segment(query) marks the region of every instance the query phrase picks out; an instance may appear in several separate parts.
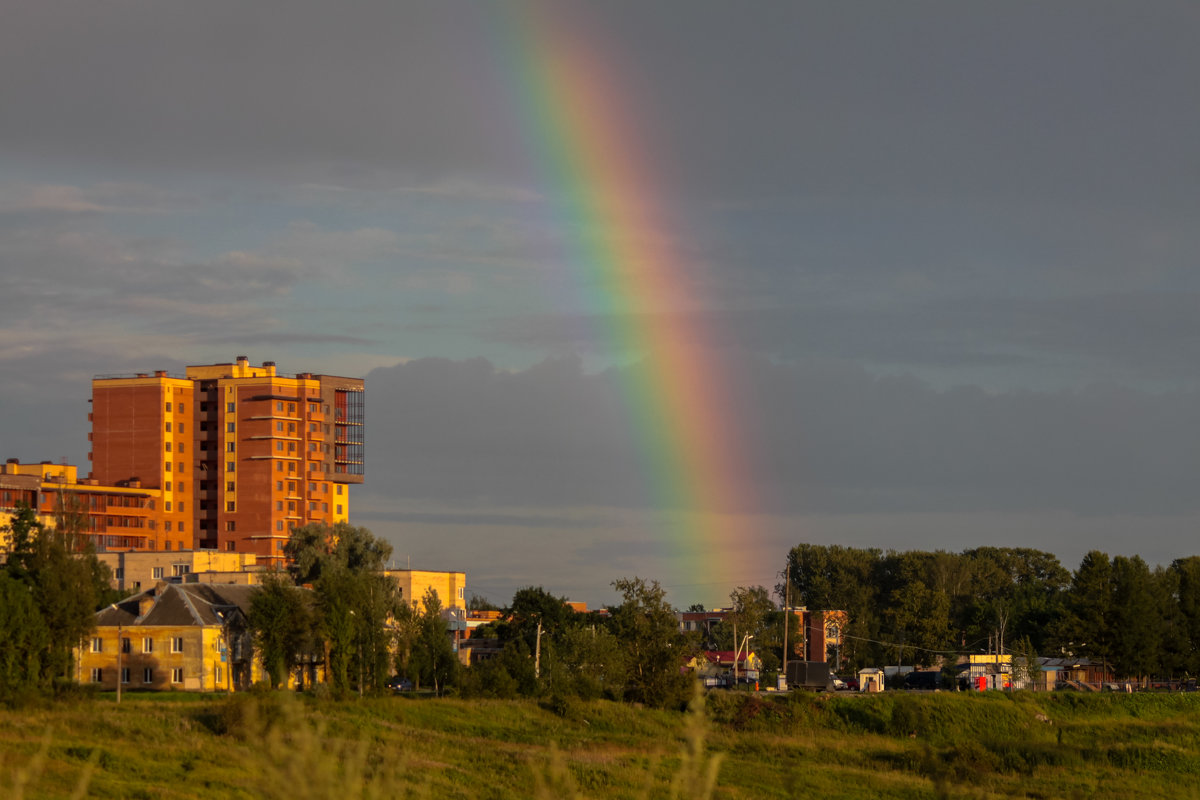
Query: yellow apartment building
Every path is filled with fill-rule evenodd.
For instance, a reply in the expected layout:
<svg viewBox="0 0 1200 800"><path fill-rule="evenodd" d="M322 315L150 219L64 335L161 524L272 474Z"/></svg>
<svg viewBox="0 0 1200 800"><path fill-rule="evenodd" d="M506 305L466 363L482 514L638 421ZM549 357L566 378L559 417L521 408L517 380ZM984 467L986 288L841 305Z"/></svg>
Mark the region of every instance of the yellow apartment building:
<svg viewBox="0 0 1200 800"><path fill-rule="evenodd" d="M0 465L0 525L7 525L17 506L23 504L35 510L41 523L52 528L57 526L58 519L65 516L78 516L81 530L74 531L90 541L98 549L160 549L183 542L164 541L161 537L161 491L141 486L139 481L126 481L108 486L93 478L79 478L77 466L46 461L22 464L15 458Z"/></svg>
<svg viewBox="0 0 1200 800"><path fill-rule="evenodd" d="M124 690L230 691L244 689L263 677L262 667L254 652L253 641L246 624L250 601L257 587L201 584L159 584L96 613L97 630L78 649L78 681L114 691L119 683Z"/></svg>
<svg viewBox="0 0 1200 800"><path fill-rule="evenodd" d="M423 611L422 601L427 590L431 588L437 592L443 610L458 609L465 609L465 572L440 571L404 569L406 570L386 570L384 574L396 581L401 600L407 602L417 611Z"/></svg>
<svg viewBox="0 0 1200 800"><path fill-rule="evenodd" d="M139 591L144 587L152 587L159 581L187 583L198 582L229 583L257 583L261 573L258 568L256 556L251 553L224 552L213 550L140 551L98 552L96 558L109 566L112 573L112 588L122 591Z"/></svg>

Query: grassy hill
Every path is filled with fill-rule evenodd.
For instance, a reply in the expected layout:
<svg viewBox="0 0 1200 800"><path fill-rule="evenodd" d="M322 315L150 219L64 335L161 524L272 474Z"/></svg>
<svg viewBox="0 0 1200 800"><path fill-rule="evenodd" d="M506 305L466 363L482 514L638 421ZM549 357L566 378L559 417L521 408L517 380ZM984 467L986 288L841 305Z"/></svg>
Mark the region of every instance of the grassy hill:
<svg viewBox="0 0 1200 800"><path fill-rule="evenodd" d="M1113 695L969 693L783 696L713 693L686 715L606 702L469 701L400 696L338 702L285 695L196 696L179 694L126 696L119 706L107 695L33 709L0 711L0 796L26 798L83 796L125 798L497 798L596 798L993 797L1197 797L1200 783L1200 694Z"/></svg>

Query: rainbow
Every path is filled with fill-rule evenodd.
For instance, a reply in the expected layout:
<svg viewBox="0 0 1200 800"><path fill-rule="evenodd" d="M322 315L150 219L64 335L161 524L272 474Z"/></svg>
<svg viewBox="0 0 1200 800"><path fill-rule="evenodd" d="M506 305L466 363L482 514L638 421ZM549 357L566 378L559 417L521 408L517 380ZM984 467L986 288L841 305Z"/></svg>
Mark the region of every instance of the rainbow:
<svg viewBox="0 0 1200 800"><path fill-rule="evenodd" d="M595 35L598 26L564 16L566 4L530 2L501 5L510 34L508 48L517 56L516 84L526 144L537 161L549 192L561 198L559 226L570 235L572 251L567 257L576 271L573 282L589 288L588 305L607 328L599 332L618 353L640 357L642 363L623 370L625 397L652 495L666 535L664 554L687 564L688 583L705 587L708 596L719 597L763 569L743 562L739 555L754 536L747 523L753 496L737 433L738 412L731 401L731 383L723 373L697 311L703 307L696 272L683 263L670 240L656 192L655 169L638 139L638 116Z"/></svg>

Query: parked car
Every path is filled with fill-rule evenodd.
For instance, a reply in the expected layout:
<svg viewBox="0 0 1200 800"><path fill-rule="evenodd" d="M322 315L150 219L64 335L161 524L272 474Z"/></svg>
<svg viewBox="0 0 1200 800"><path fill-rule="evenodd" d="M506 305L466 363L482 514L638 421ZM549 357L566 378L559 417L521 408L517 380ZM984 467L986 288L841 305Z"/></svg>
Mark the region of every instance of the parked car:
<svg viewBox="0 0 1200 800"><path fill-rule="evenodd" d="M388 681L386 685L393 693L399 693L412 691L413 687L413 683L406 678L395 676Z"/></svg>
<svg viewBox="0 0 1200 800"><path fill-rule="evenodd" d="M856 677L850 676L852 677L848 677L843 681L846 689L849 690L858 691L860 687L858 681Z"/></svg>
<svg viewBox="0 0 1200 800"><path fill-rule="evenodd" d="M840 678L832 673L830 673L830 679L835 690L843 690L847 689L847 683Z"/></svg>

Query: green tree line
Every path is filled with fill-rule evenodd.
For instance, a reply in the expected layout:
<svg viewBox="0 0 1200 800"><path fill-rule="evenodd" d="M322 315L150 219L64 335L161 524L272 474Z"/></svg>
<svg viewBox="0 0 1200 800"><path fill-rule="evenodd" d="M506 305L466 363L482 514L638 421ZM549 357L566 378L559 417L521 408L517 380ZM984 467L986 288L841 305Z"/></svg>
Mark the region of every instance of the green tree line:
<svg viewBox="0 0 1200 800"><path fill-rule="evenodd" d="M1029 548L982 547L956 552L896 551L802 544L791 549L787 558L791 603L814 609L840 609L849 613L841 659L853 667L897 663L937 665L939 655L1002 649L1015 654L1084 657L1111 666L1121 678L1178 677L1200 673L1200 557L1182 558L1165 567L1150 567L1139 556L1110 556L1097 550L1087 553L1074 573L1065 569L1055 555Z"/></svg>
<svg viewBox="0 0 1200 800"><path fill-rule="evenodd" d="M110 588L110 569L96 558L89 538L83 535L80 515L64 511L56 515L54 526L43 525L32 508L19 507L6 528L11 543L5 563L0 568L0 701L12 702L52 693L74 683L74 648L95 629L94 613L120 596Z"/></svg>

